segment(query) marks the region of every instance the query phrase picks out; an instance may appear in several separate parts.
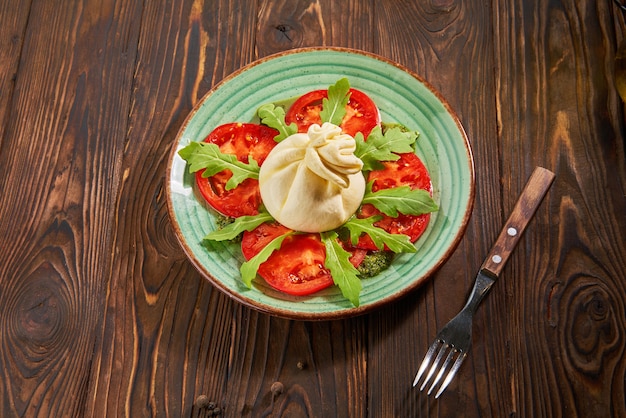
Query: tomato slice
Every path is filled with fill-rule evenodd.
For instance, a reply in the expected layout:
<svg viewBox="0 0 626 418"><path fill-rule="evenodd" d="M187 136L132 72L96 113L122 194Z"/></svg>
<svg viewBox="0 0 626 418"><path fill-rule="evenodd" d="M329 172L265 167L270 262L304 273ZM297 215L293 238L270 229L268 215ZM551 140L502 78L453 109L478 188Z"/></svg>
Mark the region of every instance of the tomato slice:
<svg viewBox="0 0 626 418"><path fill-rule="evenodd" d="M362 132L365 139L374 127L380 124L381 120L380 113L374 101L366 94L358 90L350 88L350 98L346 107L346 113L340 125L344 133L355 136L357 132ZM320 112L322 109L322 103L323 99L328 97L328 90L315 90L303 95L294 102L285 115L285 120L287 124L295 123L298 127L298 132L307 132L308 128L314 123L321 124Z"/></svg>
<svg viewBox="0 0 626 418"><path fill-rule="evenodd" d="M318 234L295 234L285 239L280 248L273 253L259 268L258 273L269 285L278 290L288 294L302 296L311 294L333 285L333 280L329 271L324 267L325 255L325 247ZM265 223L249 232L244 232L242 240L242 253L247 260L251 259L275 238L291 230L277 223Z"/></svg>
<svg viewBox="0 0 626 418"><path fill-rule="evenodd" d="M355 268L359 266L363 261L368 253L368 250L360 248L355 248L351 249L348 249L348 251L351 255L349 259L350 262Z"/></svg>
<svg viewBox="0 0 626 418"><path fill-rule="evenodd" d="M258 180L254 179L247 179L232 190L225 190L226 183L232 176L231 170L225 170L207 178L202 177L203 170L196 172L196 183L201 194L208 203L216 210L226 216L233 217L239 217L245 215L254 215L258 213L258 208L261 202ZM273 138L278 134L278 130L262 125L250 123L228 123L217 127L207 137L204 141L218 145L223 153L236 155L239 161L248 162L250 155L254 158L260 166L276 143Z"/></svg>
<svg viewBox="0 0 626 418"><path fill-rule="evenodd" d="M413 153L400 154L400 159L396 161L389 161L383 162L384 168L370 172L368 181L373 181L372 191L377 191L383 189L404 186L408 186L412 189L424 189L432 194L432 185L430 176L423 162ZM430 213L419 215L400 215L394 218L382 213L370 204L364 204L357 215L360 219L380 214L383 218L374 224L390 233L408 235L411 241L415 242L424 232L430 220ZM377 248L369 236L365 235L359 238L357 248L376 250Z"/></svg>

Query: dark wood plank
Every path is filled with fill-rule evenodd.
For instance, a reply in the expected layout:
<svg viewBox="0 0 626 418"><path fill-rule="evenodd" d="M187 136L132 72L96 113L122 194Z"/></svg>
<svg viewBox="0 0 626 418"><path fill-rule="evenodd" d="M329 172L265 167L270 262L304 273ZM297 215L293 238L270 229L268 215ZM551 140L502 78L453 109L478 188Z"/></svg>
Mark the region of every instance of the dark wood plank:
<svg viewBox="0 0 626 418"><path fill-rule="evenodd" d="M499 369L510 368L510 389L515 413L521 416L554 415L567 411L579 416L620 416L626 413L624 400L625 348L623 307L625 303L626 251L625 245L626 175L624 164L623 117L612 79L612 61L615 48L615 33L612 16L616 11L611 2L554 2L533 1L513 6L498 4L494 13L497 44L498 110L500 119L503 189L516 188L536 163L555 170L556 180L551 194L536 220L536 227L527 231L517 259L513 260L505 286L508 297L497 307L514 306L507 314L507 357L493 353L494 365ZM487 344L496 344L501 338L493 335ZM513 197L505 196L507 207ZM551 393L547 404L545 393Z"/></svg>
<svg viewBox="0 0 626 418"><path fill-rule="evenodd" d="M262 57L289 49L316 46L340 46L372 51L374 47L374 35L369 28L373 27L375 9L373 1L359 1L351 0L338 2L326 0L314 1L300 0L296 1L282 0L265 0L260 2L259 9L259 18L256 45L257 56Z"/></svg>
<svg viewBox="0 0 626 418"><path fill-rule="evenodd" d="M626 226L626 179L623 106L613 86L612 62L617 42L624 38L624 17L611 2L544 1L504 2L455 1L263 0L246 3L230 0L159 2L160 1L0 2L0 368L0 416L206 416L196 401L212 402L222 416L377 416L521 416L626 416L625 386ZM190 110L211 87L246 63L286 49L319 45L356 47L391 58L419 74L439 90L459 116L472 143L477 170L476 206L465 237L448 263L422 288L400 301L366 316L339 321L306 322L274 318L245 308L214 289L198 275L177 245L165 208L164 173L173 139ZM430 399L410 386L421 358L439 328L461 308L476 272L535 165L543 165L558 174L552 188L475 319L474 346L458 377L440 400Z"/></svg>
<svg viewBox="0 0 626 418"><path fill-rule="evenodd" d="M9 3L4 3L0 4L0 110L0 150L4 136L4 130L11 111L11 106L15 82L17 77L17 72L25 33L27 29L27 21L30 8L32 2Z"/></svg>
<svg viewBox="0 0 626 418"><path fill-rule="evenodd" d="M137 40L137 63L134 70L129 125L122 162L122 181L115 211L119 220L114 227L114 256L111 279L107 292L104 327L97 343L94 363L101 371L93 376L90 412L97 415L165 416L189 416L198 412L193 402L202 394L222 408L230 358L229 354L235 304L201 279L179 248L167 215L164 185L165 170L176 133L193 106L214 83L252 59L250 33L247 28L254 27L253 15L229 1L203 3L197 2L149 2L144 5Z"/></svg>
<svg viewBox="0 0 626 418"><path fill-rule="evenodd" d="M35 1L28 10L27 28L21 48L13 51L20 64L16 68L14 59L7 63L17 74L0 155L0 218L2 290L0 296L2 330L0 368L3 372L2 415L54 416L79 415L86 409L96 331L101 323L104 294L109 272L113 227L116 223L114 210L120 175L120 155L127 126L136 39L137 10L123 3L113 4Z"/></svg>
<svg viewBox="0 0 626 418"><path fill-rule="evenodd" d="M358 336L366 331L361 320L311 322L283 320L256 313L242 308L242 317L237 321L239 325L233 340L233 361L226 397L230 405L228 412L229 416L366 416L366 403L363 397L366 381L365 347ZM354 335L356 338L346 339L343 335Z"/></svg>

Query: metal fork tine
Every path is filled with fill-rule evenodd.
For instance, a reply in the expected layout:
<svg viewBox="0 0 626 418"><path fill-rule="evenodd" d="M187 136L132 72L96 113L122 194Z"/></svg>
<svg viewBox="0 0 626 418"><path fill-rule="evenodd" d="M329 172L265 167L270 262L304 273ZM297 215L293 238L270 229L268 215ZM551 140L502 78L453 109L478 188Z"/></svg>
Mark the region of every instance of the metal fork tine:
<svg viewBox="0 0 626 418"><path fill-rule="evenodd" d="M433 390L444 374L450 365L457 351L457 350L452 346L444 362L440 368L427 393L429 396Z"/></svg>
<svg viewBox="0 0 626 418"><path fill-rule="evenodd" d="M455 362L444 380L441 386L437 392L435 396L436 400L440 396L447 387L452 380L456 374L467 355L467 352L462 352L457 358Z"/></svg>
<svg viewBox="0 0 626 418"><path fill-rule="evenodd" d="M424 389L437 369L449 345L444 341L439 341L443 344L437 355L432 365L429 370L427 375L420 388L420 392Z"/></svg>
<svg viewBox="0 0 626 418"><path fill-rule="evenodd" d="M413 383L413 387L415 387L423 374L429 365L430 361L438 347L440 343L440 340L435 340L427 352L420 366Z"/></svg>

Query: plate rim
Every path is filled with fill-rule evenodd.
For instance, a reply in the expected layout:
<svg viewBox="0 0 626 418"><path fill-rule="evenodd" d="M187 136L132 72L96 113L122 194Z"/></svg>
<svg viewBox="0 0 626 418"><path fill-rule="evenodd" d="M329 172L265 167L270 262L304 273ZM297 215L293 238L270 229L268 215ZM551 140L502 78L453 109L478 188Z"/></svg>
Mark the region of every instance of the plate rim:
<svg viewBox="0 0 626 418"><path fill-rule="evenodd" d="M474 156L468 136L457 114L439 91L421 76L409 68L390 59L371 52L345 47L331 47L318 46L297 48L279 52L260 58L239 68L219 81L196 102L178 129L173 143L168 154L165 183L168 216L178 242L187 258L202 277L227 296L235 301L260 312L288 319L311 321L324 320L344 319L365 314L404 297L428 282L457 249L467 229L474 208L476 187ZM296 311L268 305L244 296L241 292L233 291L210 273L206 267L198 260L193 251L185 241L183 232L176 218L171 189L171 176L175 157L183 134L206 100L224 85L245 72L268 61L291 55L329 51L363 56L386 63L406 73L421 83L438 99L450 116L463 140L466 160L469 170L469 183L468 200L463 211L464 215L459 228L445 251L434 264L417 279L396 292L365 305L328 311L312 312Z"/></svg>

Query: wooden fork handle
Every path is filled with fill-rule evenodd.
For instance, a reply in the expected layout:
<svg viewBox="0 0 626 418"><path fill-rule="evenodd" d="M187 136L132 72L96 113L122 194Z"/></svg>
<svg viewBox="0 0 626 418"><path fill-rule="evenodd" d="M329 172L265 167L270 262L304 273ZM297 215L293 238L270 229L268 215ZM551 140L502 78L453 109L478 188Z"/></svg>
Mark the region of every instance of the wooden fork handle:
<svg viewBox="0 0 626 418"><path fill-rule="evenodd" d="M533 172L508 219L500 233L495 243L481 267L497 277L501 271L518 242L526 227L533 216L551 185L554 179L555 174L545 168L537 167Z"/></svg>

